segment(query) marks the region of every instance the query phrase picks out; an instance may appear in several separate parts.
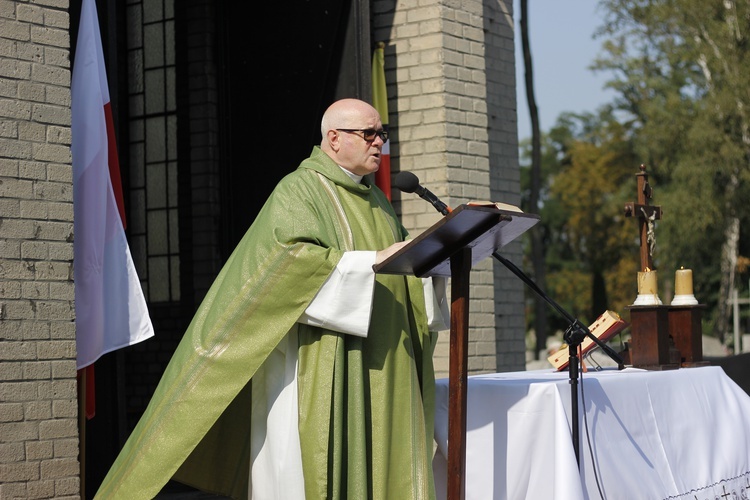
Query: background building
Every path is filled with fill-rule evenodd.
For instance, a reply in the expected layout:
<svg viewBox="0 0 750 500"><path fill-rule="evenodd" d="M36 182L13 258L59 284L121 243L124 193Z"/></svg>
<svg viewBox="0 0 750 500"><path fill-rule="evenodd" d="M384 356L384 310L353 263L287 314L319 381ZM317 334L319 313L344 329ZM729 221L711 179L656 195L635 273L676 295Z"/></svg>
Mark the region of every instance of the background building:
<svg viewBox="0 0 750 500"><path fill-rule="evenodd" d="M296 166L320 140L319 121L324 109L336 98L350 96L371 100L371 56L376 42L384 42L390 120L392 171L413 171L427 187L452 207L476 199L520 204L515 99L514 25L511 1L460 1L330 0L279 4L204 0L97 0L117 132L126 201L129 240L157 335L151 340L104 356L96 364L97 416L81 427L77 401L73 261L73 217L70 142L70 80L81 0L47 0L35 3L13 0L0 4L0 498L78 498L82 490L91 497L143 409L175 347L207 289L277 181ZM525 361L523 284L503 267L487 259L471 272L470 373L523 370ZM411 234L418 234L441 217L419 197L394 191L393 202ZM438 377L448 376L448 334L443 331L436 354ZM520 241L503 248L503 254L520 264Z"/></svg>

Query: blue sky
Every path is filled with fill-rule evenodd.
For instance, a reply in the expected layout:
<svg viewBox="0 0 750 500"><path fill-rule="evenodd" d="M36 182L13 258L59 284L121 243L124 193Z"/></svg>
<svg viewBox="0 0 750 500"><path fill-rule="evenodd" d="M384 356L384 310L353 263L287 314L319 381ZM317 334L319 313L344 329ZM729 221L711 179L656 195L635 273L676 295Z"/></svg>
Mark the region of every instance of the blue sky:
<svg viewBox="0 0 750 500"><path fill-rule="evenodd" d="M549 130L562 112L593 112L602 104L613 101L614 92L602 88L610 75L599 72L595 73L587 68L600 52L601 40L593 40L594 31L602 24L602 15L597 8L597 0L528 0L528 16L534 80L534 90L540 118L540 127L543 132ZM524 69L520 38L520 0L513 0L516 26L516 61L518 128L519 140L532 136L524 80Z"/></svg>

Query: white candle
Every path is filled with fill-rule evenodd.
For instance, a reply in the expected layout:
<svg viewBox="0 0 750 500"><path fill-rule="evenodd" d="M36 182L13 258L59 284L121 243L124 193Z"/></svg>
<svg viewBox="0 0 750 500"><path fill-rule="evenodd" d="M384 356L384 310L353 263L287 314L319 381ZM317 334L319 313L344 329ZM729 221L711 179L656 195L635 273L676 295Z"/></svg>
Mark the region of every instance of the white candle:
<svg viewBox="0 0 750 500"><path fill-rule="evenodd" d="M643 272L638 272L638 293L641 295L657 295L657 274L656 270L652 271L647 269L647 270Z"/></svg>
<svg viewBox="0 0 750 500"><path fill-rule="evenodd" d="M693 295L693 285L692 270L681 267L675 274L675 295Z"/></svg>

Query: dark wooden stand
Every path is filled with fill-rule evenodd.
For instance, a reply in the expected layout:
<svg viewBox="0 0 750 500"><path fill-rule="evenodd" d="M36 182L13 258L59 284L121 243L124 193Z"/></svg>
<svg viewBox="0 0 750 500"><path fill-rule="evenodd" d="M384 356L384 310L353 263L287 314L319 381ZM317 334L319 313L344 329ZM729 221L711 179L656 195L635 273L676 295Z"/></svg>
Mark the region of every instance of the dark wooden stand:
<svg viewBox="0 0 750 500"><path fill-rule="evenodd" d="M419 277L434 276L451 277L451 310L450 333L448 450L447 471L448 478L447 499L456 500L464 498L466 449L466 419L468 372L469 287L471 266L492 255L496 250L517 237L540 220L537 215L501 210L493 207L461 205L389 258L374 267L375 273L396 274L412 274Z"/></svg>
<svg viewBox="0 0 750 500"><path fill-rule="evenodd" d="M653 370L662 370L709 365L703 360L702 349L702 328L701 324L703 305L671 306L655 305L653 306L629 306L631 329L631 340L629 348L630 363L634 367Z"/></svg>
<svg viewBox="0 0 750 500"><path fill-rule="evenodd" d="M631 364L635 367L653 370L660 370L675 369L680 367L679 354L676 350L674 343L670 338L669 327L668 306L658 305L651 306L628 306L630 313L631 334L630 357Z"/></svg>
<svg viewBox="0 0 750 500"><path fill-rule="evenodd" d="M702 345L702 312L706 305L684 305L682 306L668 306L668 313L669 333L673 340L676 347L680 353L680 365L683 367L690 367L705 366L711 363L703 360Z"/></svg>

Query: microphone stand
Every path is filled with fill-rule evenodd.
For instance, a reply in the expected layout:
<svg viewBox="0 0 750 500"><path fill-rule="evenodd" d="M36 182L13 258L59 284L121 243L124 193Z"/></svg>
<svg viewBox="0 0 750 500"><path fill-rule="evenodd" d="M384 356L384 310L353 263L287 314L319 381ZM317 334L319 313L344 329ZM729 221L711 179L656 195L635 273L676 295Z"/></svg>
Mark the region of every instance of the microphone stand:
<svg viewBox="0 0 750 500"><path fill-rule="evenodd" d="M571 323L564 333L563 338L568 346L569 356L568 372L571 389L572 431L572 437L576 460L580 468L579 410L578 395L579 365L578 348L586 337L594 341L612 360L616 362L619 370L624 369L624 363L621 357L611 348L591 333L589 329L565 310L543 291L537 284L510 261L497 252L493 252L493 256L523 281L536 293Z"/></svg>
<svg viewBox="0 0 750 500"><path fill-rule="evenodd" d="M564 333L563 338L568 346L569 356L568 372L571 389L572 431L573 446L577 463L580 468L580 454L578 392L579 368L578 348L586 337L590 338L595 343L617 364L619 370L624 369L624 363L621 357L611 348L591 333L589 329L565 310L550 297L529 277L513 263L495 251L492 255L531 288L538 295L570 322L569 326ZM435 209L443 215L450 213L451 209L432 193L420 185L417 178L408 171L398 175L408 174L408 182L397 182L395 187L406 192L415 192L421 197L432 204Z"/></svg>

